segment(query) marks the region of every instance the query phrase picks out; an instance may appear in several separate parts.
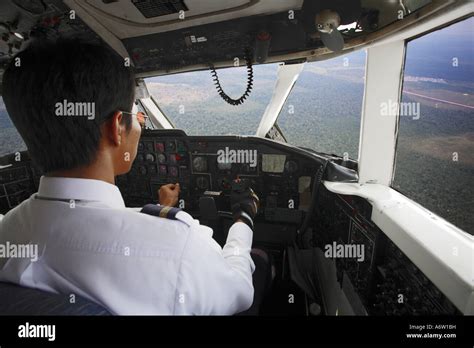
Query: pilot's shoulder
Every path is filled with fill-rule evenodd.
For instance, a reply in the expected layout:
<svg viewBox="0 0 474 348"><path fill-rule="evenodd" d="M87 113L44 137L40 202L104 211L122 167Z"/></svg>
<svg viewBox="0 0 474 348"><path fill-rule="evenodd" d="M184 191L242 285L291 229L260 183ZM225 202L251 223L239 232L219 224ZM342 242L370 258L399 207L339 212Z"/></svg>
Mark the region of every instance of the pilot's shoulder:
<svg viewBox="0 0 474 348"><path fill-rule="evenodd" d="M140 212L145 214L167 219L172 220L178 221L184 224L189 227L195 227L200 226L199 221L194 219L191 215L178 208L166 206L152 204L148 204L143 207Z"/></svg>
<svg viewBox="0 0 474 348"><path fill-rule="evenodd" d="M156 216L167 219L172 220L178 221L185 225L192 231L197 233L201 237L207 238L213 236L213 230L207 226L201 225L198 220L194 219L191 215L182 210L178 208L158 205L150 204L144 206L141 212L150 215Z"/></svg>

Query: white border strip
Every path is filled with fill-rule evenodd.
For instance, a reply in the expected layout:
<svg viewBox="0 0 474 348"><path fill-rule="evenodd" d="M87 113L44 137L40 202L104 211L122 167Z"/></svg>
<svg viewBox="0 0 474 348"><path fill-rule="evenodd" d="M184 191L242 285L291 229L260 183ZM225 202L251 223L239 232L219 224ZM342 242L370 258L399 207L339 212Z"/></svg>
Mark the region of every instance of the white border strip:
<svg viewBox="0 0 474 348"><path fill-rule="evenodd" d="M255 136L265 137L275 123L287 98L305 65L305 63L301 63L299 64L281 64L278 66L277 79L272 97L262 117Z"/></svg>
<svg viewBox="0 0 474 348"><path fill-rule="evenodd" d="M147 114L151 119L153 124L161 126L164 129L173 129L175 128L168 119L162 112L155 103L152 98L152 97L148 98L144 98L140 99L140 101L147 110Z"/></svg>
<svg viewBox="0 0 474 348"><path fill-rule="evenodd" d="M397 41L381 46L374 47L367 50L366 76L360 133L359 154L359 183L377 183L389 186L391 184L395 155L397 136L398 115L385 116L381 115L381 106L390 103L398 103L400 99L405 53L405 41Z"/></svg>

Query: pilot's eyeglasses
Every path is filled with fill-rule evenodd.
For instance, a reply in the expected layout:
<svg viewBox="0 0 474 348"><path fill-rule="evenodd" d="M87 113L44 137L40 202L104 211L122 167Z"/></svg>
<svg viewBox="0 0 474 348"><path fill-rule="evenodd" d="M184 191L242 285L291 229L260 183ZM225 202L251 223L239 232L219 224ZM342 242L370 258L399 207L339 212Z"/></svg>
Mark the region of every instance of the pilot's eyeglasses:
<svg viewBox="0 0 474 348"><path fill-rule="evenodd" d="M148 116L143 112L134 113L122 111L119 112L122 112L124 114L128 114L134 116L136 116L139 123L142 129L145 129L146 121L148 118Z"/></svg>

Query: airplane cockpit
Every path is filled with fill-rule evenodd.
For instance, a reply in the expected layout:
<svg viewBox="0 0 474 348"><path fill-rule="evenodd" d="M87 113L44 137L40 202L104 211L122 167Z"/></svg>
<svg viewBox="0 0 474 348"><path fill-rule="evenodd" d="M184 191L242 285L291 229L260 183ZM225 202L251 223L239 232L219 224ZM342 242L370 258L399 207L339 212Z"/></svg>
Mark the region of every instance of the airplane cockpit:
<svg viewBox="0 0 474 348"><path fill-rule="evenodd" d="M435 90L447 86L432 80L407 79L411 41L463 21L470 23L472 45L472 2L427 0L374 1L370 0L241 0L237 1L175 0L12 0L0 2L0 71L31 41L41 38L74 37L111 46L137 74L134 111L147 115L137 154L129 173L115 177L127 207L139 207L158 202L160 186L170 183L180 183L178 207L214 230L213 238L222 246L232 223L230 193L235 179L253 189L260 199L260 210L254 221L253 247L265 249L274 261L273 287L261 304L260 315L334 316L339 315L466 315L474 313L473 254L473 231L469 221L469 202L462 214L463 225L396 187L399 167L407 177L416 177L399 162L402 158L398 149L408 146L403 134L403 104L391 114L390 103L401 103L404 87L420 85L408 91L413 101L441 111L473 113L472 99L461 94L474 92L472 82L458 82L452 92L441 94ZM5 214L37 191L41 173L20 142L10 138L14 132L5 113L1 137L0 180L0 214ZM354 139L354 149L345 153L315 145L323 130L325 110L337 107L356 114L355 121L334 117L325 139ZM352 67L346 56L361 53L358 81L351 90L361 89L354 109L343 95L345 88L323 83L333 73L348 72ZM0 313L17 314L9 305L24 289L3 283L0 289L8 303L0 298ZM418 141L419 155L438 148L435 140ZM194 103L206 103L211 97L213 107L192 112ZM288 101L298 90L310 96L304 106L301 98ZM194 73L198 75L194 95L186 94ZM472 136L462 139L463 151L474 144ZM465 133L474 132L472 119L464 123ZM429 178L422 182L433 197L442 193L430 190ZM330 90L334 100L316 100ZM258 89L266 94L263 102L254 98ZM472 161L465 174L472 183ZM355 132L342 131L353 121ZM423 88L434 92L424 99ZM419 156L412 167L423 166ZM338 67L323 65L337 60ZM192 121L199 131L187 126ZM386 116L382 106L389 103ZM298 114L307 112L307 120Z"/></svg>

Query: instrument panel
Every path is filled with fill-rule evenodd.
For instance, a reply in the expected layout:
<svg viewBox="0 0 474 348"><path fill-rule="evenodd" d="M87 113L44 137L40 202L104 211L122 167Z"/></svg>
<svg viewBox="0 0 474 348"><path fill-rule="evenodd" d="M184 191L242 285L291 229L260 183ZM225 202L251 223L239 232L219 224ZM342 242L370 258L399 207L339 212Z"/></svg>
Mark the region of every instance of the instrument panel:
<svg viewBox="0 0 474 348"><path fill-rule="evenodd" d="M160 201L157 192L162 185L169 183L179 183L181 190L178 206L194 215L199 215L199 199L206 193L212 192L221 199L217 201L219 210L230 211L229 198L232 180L237 179L246 180L259 196L265 220L298 223L301 219L301 213L310 203L311 189L314 176L324 160L318 156L292 146L280 144L271 140L251 137L225 136L200 137L188 136L183 131L171 130L147 130L143 134L139 144L137 156L131 171L126 175L117 177L117 184L120 188L127 206L142 206L147 203Z"/></svg>

